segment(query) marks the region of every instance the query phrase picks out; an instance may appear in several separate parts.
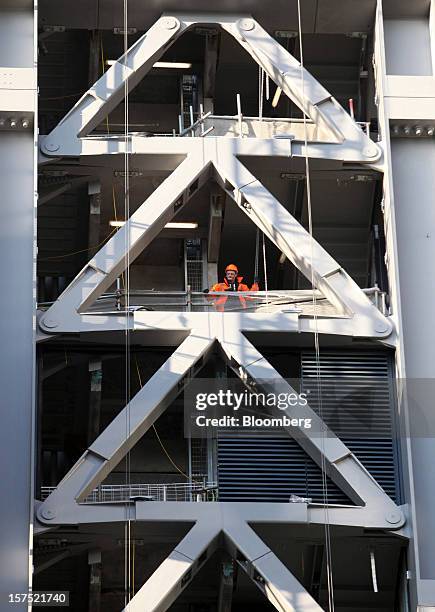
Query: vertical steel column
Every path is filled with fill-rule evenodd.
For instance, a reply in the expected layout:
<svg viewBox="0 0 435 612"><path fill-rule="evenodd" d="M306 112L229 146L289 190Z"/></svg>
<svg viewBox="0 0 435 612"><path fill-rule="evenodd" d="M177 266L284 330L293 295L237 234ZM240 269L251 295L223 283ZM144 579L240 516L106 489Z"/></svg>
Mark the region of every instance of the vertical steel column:
<svg viewBox="0 0 435 612"><path fill-rule="evenodd" d="M398 325L398 345L396 353L397 377L406 380L405 392L401 398L402 443L405 501L408 505L411 533L408 561L409 565L410 610L423 612L435 611L435 517L433 511L435 503L435 486L427 466L435 465L435 414L433 410L433 387L435 383L435 319L433 307L435 296L434 270L435 252L435 208L434 204L435 182L435 142L428 129L435 121L435 84L432 51L435 38L433 1L431 18L424 14L419 18L405 19L390 12L387 20L382 13L382 0L379 0L376 29L376 81L380 126L385 154L385 170L384 193L388 272L393 313ZM426 414L425 430L416 424L416 407ZM409 401L411 394L415 401Z"/></svg>
<svg viewBox="0 0 435 612"><path fill-rule="evenodd" d="M0 380L0 459L0 479L4 493L0 513L0 610L27 610L27 603L8 604L8 593L28 593L32 568L31 545L33 516L34 444L35 312L36 285L34 261L35 253L35 206L36 202L35 159L36 150L33 126L36 113L36 9L31 1L27 2L1 2L0 13L0 116L3 124L0 130L0 264L1 292L0 343L1 347Z"/></svg>

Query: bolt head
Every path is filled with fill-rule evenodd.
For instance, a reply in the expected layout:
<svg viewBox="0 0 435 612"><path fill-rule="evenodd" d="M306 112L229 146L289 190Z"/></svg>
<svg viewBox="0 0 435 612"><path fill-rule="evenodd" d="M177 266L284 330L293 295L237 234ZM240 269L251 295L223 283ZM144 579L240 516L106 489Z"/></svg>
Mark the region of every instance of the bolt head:
<svg viewBox="0 0 435 612"><path fill-rule="evenodd" d="M175 29L179 23L179 22L176 18L172 17L165 17L161 19L161 24L164 29L171 30Z"/></svg>
<svg viewBox="0 0 435 612"><path fill-rule="evenodd" d="M254 29L255 25L254 21L251 19L246 19L248 18L239 20L239 28L245 31L250 31Z"/></svg>
<svg viewBox="0 0 435 612"><path fill-rule="evenodd" d="M48 508L44 508L41 513L41 515L44 519L49 520L55 518L56 514L53 509Z"/></svg>
<svg viewBox="0 0 435 612"><path fill-rule="evenodd" d="M372 158L376 156L377 155L377 151L376 148L372 147L368 147L363 150L363 153L366 158L367 157Z"/></svg>
<svg viewBox="0 0 435 612"><path fill-rule="evenodd" d="M397 511L392 511L388 513L387 512L386 518L385 516L387 522L393 525L397 524L401 522L403 517L401 513Z"/></svg>
<svg viewBox="0 0 435 612"><path fill-rule="evenodd" d="M375 325L375 331L378 333L386 333L388 330L389 329L387 325L385 325L380 322Z"/></svg>
<svg viewBox="0 0 435 612"><path fill-rule="evenodd" d="M43 326L52 329L50 328L54 328L58 326L58 322L56 320L48 318L44 318L41 322Z"/></svg>
<svg viewBox="0 0 435 612"><path fill-rule="evenodd" d="M45 149L50 152L54 152L58 150L59 149L59 145L55 143L51 142L45 144Z"/></svg>

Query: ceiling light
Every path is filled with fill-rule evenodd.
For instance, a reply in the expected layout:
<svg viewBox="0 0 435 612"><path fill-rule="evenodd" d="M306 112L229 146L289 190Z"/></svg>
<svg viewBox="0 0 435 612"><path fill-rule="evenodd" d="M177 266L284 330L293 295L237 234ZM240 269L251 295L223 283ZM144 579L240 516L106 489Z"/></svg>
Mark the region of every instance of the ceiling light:
<svg viewBox="0 0 435 612"><path fill-rule="evenodd" d="M160 68L179 69L188 69L192 68L192 63L184 62L157 62L152 66L155 68Z"/></svg>
<svg viewBox="0 0 435 612"><path fill-rule="evenodd" d="M431 137L434 135L435 131L434 127L432 126L431 126L427 128L427 134L430 138Z"/></svg>
<svg viewBox="0 0 435 612"><path fill-rule="evenodd" d="M154 62L153 68L176 69L188 69L192 68L192 63L186 62L166 62L160 61L162 62ZM106 60L106 66L112 66L120 60Z"/></svg>
<svg viewBox="0 0 435 612"><path fill-rule="evenodd" d="M165 225L165 229L194 229L198 228L198 223L194 222L170 222ZM125 221L112 220L108 222L110 226L120 228L125 224Z"/></svg>
<svg viewBox="0 0 435 612"><path fill-rule="evenodd" d="M167 229L195 229L198 227L198 223L194 222L170 222L165 225L166 230Z"/></svg>

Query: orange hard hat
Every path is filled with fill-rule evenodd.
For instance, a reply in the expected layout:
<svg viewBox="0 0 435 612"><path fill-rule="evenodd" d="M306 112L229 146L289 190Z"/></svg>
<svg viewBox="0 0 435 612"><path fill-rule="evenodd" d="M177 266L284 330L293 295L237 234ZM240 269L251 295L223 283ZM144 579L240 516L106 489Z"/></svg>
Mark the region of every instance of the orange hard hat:
<svg viewBox="0 0 435 612"><path fill-rule="evenodd" d="M229 271L233 271L237 274L238 273L238 269L236 265L234 264L230 264L225 268L225 272Z"/></svg>

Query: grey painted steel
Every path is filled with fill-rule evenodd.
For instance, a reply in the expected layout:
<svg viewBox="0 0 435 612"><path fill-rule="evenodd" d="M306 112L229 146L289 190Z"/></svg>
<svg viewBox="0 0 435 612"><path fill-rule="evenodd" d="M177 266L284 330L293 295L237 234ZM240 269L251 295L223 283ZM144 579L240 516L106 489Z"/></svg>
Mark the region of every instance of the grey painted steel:
<svg viewBox="0 0 435 612"><path fill-rule="evenodd" d="M100 435L73 467L46 500L39 506L37 514L40 522L50 524L64 524L76 520L77 502L81 502L106 477L177 395L185 383L202 367L213 344L218 341L230 365L247 385L257 382L275 392L295 393L291 387L243 335L236 324L233 328L227 318L214 319L214 325L197 329L189 336L124 409ZM324 436L317 437L310 436L300 427L297 431L297 441L319 466L323 457L329 476L366 513L368 522L374 521L377 526L398 529L404 524L404 518L402 512L343 443L332 434L314 411L307 405L294 408L289 416L299 418L310 418L317 431L324 431ZM352 508L343 515L344 524L352 524L352 511L357 509ZM87 510L79 509L83 515L94 516L89 505ZM292 436L296 436L296 431L290 427L287 432ZM317 509L313 508L313 519Z"/></svg>
<svg viewBox="0 0 435 612"><path fill-rule="evenodd" d="M278 411L294 418L310 418L314 430L325 432L317 437L310 435L302 428L297 429L290 427L286 430L292 438L297 433L297 441L319 466L324 458L326 471L333 481L358 505L371 505L384 507L386 516L391 517L397 513L398 522L404 521L396 505L386 494L380 486L345 445L327 427L319 416L308 406L298 405L290 410ZM258 381L261 387L275 393L296 393L292 388L248 340L244 335L239 332L232 333L227 329L221 345L230 365L239 376L246 376L248 386L251 379L254 383Z"/></svg>
<svg viewBox="0 0 435 612"><path fill-rule="evenodd" d="M435 145L433 141L395 140L391 145L397 239L399 245L398 270L401 286L402 303L401 307L405 370L410 389L416 397L417 404L432 411L433 398L427 395L425 380L435 380L435 326L433 310L434 284L428 281L433 273L431 269L435 251L432 237L435 230L435 218L433 205L435 161ZM430 510L435 505L435 489L432 479L427 470L427 465L435 465L435 437L429 433L417 432L410 438L409 459L412 463L414 507L414 541L419 583L419 604L431 604L435 610L435 517ZM419 305L406 297L422 295ZM418 215L414 209L415 195L418 188ZM429 325L421 326L421 320L427 321ZM413 416L410 412L411 433ZM420 378L421 390L417 387Z"/></svg>
<svg viewBox="0 0 435 612"><path fill-rule="evenodd" d="M127 605L125 612L143 611L152 612L165 612L188 585L207 560L214 553L218 546L221 527L219 523L207 521L198 521L182 540L145 583Z"/></svg>
<svg viewBox="0 0 435 612"><path fill-rule="evenodd" d="M283 612L319 612L323 609L319 605L286 567L264 543L248 524L237 519L225 522L224 537L227 549L236 560L241 552L243 559L239 559L238 564L248 575L276 609Z"/></svg>
<svg viewBox="0 0 435 612"><path fill-rule="evenodd" d="M195 365L213 345L213 338L205 337L192 333L160 368L99 436L65 476L57 488L43 503L38 512L39 519L62 523L62 512L64 507L77 501L83 501L91 492L111 471L142 436L182 390L184 379L188 380L195 371Z"/></svg>
<svg viewBox="0 0 435 612"><path fill-rule="evenodd" d="M320 612L321 608L284 565L256 534L250 526L230 510L228 505L224 508L218 508L214 509L198 520L189 532L135 595L124 610L134 612L142 610L149 612L165 612L189 583L207 560L219 546L223 546L233 558L238 560L239 564L265 595L276 609L282 612Z"/></svg>
<svg viewBox="0 0 435 612"><path fill-rule="evenodd" d="M207 502L150 502L132 501L131 504L117 503L82 504L71 502L61 508L57 517L39 519L42 502L37 502L35 525L36 532L41 534L60 525L82 525L124 522L128 519L150 523L161 521L184 523L194 522L202 518L212 521L215 511L221 513L227 511L250 523L257 523L320 525L325 525L325 508L322 504L287 503ZM392 531L405 538L410 537L400 522L394 525L385 518L384 508L331 505L328 510L328 521L330 525L363 529L371 529Z"/></svg>
<svg viewBox="0 0 435 612"><path fill-rule="evenodd" d="M183 33L197 24L216 24L233 36L283 91L316 125L318 134L329 134L329 143L321 143L318 135L305 149L304 138L295 148L293 155L316 157L368 163L376 162L381 156L381 151L351 118L324 87L287 51L262 28L250 15L228 15L203 13L199 15L172 14L163 16L120 58L101 77L84 95L51 133L41 143L42 154L49 156L78 155L82 153L80 138L87 136L123 99L126 87L130 92L147 73L168 48Z"/></svg>
<svg viewBox="0 0 435 612"><path fill-rule="evenodd" d="M300 331L327 333L343 333L342 326L347 327L349 335L373 337L388 337L392 331L392 324L372 303L360 288L342 268L310 235L303 227L236 158L241 153L255 155L260 153L260 144L255 140L251 146L246 146L246 140L209 138L205 139L172 139L179 153L185 152L184 142L188 144L189 155L136 211L131 218L96 254L40 320L41 328L49 332L82 331L83 313L115 280L126 266L125 245L130 243L129 262L133 261L202 184L207 181L212 170L215 177L253 222L263 231L309 280L313 277L314 282L332 304L337 307L339 316L333 319L323 318L318 319L302 317ZM269 147L267 141L262 141L270 155L288 156L289 143L273 143ZM136 153L145 139L141 139L133 149ZM98 326L100 321L93 317L93 325ZM110 325L105 316L102 321Z"/></svg>
<svg viewBox="0 0 435 612"><path fill-rule="evenodd" d="M1 480L7 494L0 512L0 609L27 610L27 603L8 604L7 594L16 592L27 593L31 584L33 504L35 369L35 243L35 190L36 162L35 134L30 126L27 131L0 131L0 180L2 195L0 206L0 273L2 280L2 315L0 325L0 340L2 351L0 372L1 404L0 414ZM33 6L27 6L25 10L4 11L0 5L0 111L18 110L20 118L22 108L32 125L36 107L35 16ZM10 76L4 79L4 72Z"/></svg>
<svg viewBox="0 0 435 612"><path fill-rule="evenodd" d="M305 71L302 87L300 64L249 17L207 16L164 16L99 80L51 134L40 141L44 157L134 153L146 155L165 154L174 162L186 158L104 248L94 257L41 320L41 328L49 333L119 329L174 331L191 332L182 345L90 447L45 502L38 506L38 527L124 520L186 522L197 524L134 598L128 609L143 609L144 600L151 610L166 610L189 580L183 580L191 570L193 576L205 550L215 548L220 532L233 556L244 555L240 563L278 610L320 610L318 605L250 528L247 522L310 523L325 524L325 507L302 504L148 503L83 505L81 501L112 469L159 416L202 363L217 339L230 363L245 382L262 381L267 386L273 384L288 393L294 391L241 333L247 330L300 331L341 334L381 338L392 335L392 324L377 310L342 268L324 251L238 160L239 155L308 156L373 164L382 156L379 150L319 83ZM130 233L131 262L213 172L230 196L310 280L313 273L317 285L338 310L338 317L317 321L298 318L298 313L280 313L274 316L221 313L138 313L110 320L106 315L91 315L85 310L111 285L123 269L125 236ZM163 53L163 47L197 22L218 23L240 43L299 107L303 108L323 137L309 142L307 148L289 133L286 140L219 138L147 138L131 136L126 142L121 138L88 137L90 131L122 100L125 78L131 89ZM335 507L328 510L330 524L400 531L404 523L403 514L341 441L329 434L324 439L306 437L298 440L306 451L319 464L324 457L329 474L356 503L356 507ZM316 414L307 406L297 415L320 422Z"/></svg>
<svg viewBox="0 0 435 612"><path fill-rule="evenodd" d="M383 21L382 1L378 1L375 54L376 64L376 82L379 105L379 117L385 155L385 178L384 187L388 268L393 314L397 324L398 338L396 357L397 377L411 381L435 379L434 358L434 331L432 265L435 253L433 243L434 219L433 195L434 191L435 145L433 139L423 140L412 138L408 140L390 139L390 122L397 118L409 121L411 126L427 121L432 123L435 98L433 84L434 34L434 6L432 2L430 16L416 21L400 20ZM435 520L432 510L435 499L433 480L427 467L434 464L434 440L419 433L412 435L413 410L404 393L401 399L400 413L403 432L402 449L405 496L408 503L410 542L408 558L410 601L410 609L427 612L435 610L435 548L434 544ZM422 393L417 402L432 413L433 398ZM403 53L404 40L412 40L416 29L421 33L416 44L411 45L408 53ZM433 416L428 422L428 432L433 425Z"/></svg>

